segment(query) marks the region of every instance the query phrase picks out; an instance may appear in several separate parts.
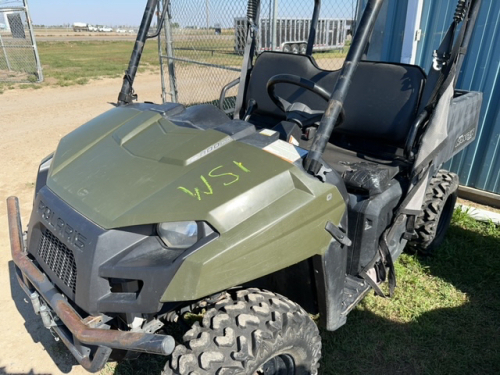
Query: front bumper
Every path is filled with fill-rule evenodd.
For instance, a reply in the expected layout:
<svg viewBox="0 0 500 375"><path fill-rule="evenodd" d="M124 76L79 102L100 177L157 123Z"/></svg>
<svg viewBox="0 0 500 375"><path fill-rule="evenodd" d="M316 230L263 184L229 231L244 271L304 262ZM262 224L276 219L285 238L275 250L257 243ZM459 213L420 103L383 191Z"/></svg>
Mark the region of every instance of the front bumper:
<svg viewBox="0 0 500 375"><path fill-rule="evenodd" d="M12 258L17 268L17 277L20 285L30 299L36 314L40 315L46 328L54 331L61 339L82 366L90 372L96 372L103 368L113 349L136 351L164 355L170 355L175 347L175 342L172 336L137 332L128 332L112 330L102 324L101 316L92 316L82 319L67 300L33 262L27 255L23 239L18 199L10 196L7 200L8 219ZM92 352L92 348L98 348Z"/></svg>

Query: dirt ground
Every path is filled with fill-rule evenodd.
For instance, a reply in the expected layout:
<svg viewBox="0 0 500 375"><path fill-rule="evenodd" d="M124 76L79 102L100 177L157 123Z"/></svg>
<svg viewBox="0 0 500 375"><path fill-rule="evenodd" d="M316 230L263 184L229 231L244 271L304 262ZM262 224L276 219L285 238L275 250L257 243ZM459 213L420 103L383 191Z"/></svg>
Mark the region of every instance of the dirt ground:
<svg viewBox="0 0 500 375"><path fill-rule="evenodd" d="M77 363L67 351L62 343L55 342L49 331L44 328L40 320L34 313L23 292L14 280L15 276L10 254L6 213L6 198L11 195L19 196L22 214L23 226L26 227L32 205L35 177L39 161L54 150L61 137L87 121L111 108L110 102L115 102L121 85L121 79L101 79L84 86L58 87L47 87L37 90L23 89L9 90L0 96L0 155L4 165L0 170L0 309L2 313L4 325L0 341L2 348L0 352L0 374L88 374ZM161 102L161 89L158 74L145 74L137 77L135 87L141 101Z"/></svg>
<svg viewBox="0 0 500 375"><path fill-rule="evenodd" d="M86 32L76 32L64 30L62 31L45 31L35 30L36 40L40 42L76 41L134 41L137 35L136 33L108 33Z"/></svg>

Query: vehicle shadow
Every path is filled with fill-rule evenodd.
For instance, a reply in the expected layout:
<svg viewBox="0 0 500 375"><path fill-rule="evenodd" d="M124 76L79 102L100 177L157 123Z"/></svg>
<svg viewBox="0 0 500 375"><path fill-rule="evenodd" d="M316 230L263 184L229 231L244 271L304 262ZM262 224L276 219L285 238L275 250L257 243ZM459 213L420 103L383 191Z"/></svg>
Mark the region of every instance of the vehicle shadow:
<svg viewBox="0 0 500 375"><path fill-rule="evenodd" d="M43 325L42 321L39 316L35 315L33 308L27 296L18 284L15 268L13 261L9 261L8 265L10 282L11 296L19 313L20 313L25 322L24 327L35 343L41 343L48 354L61 372L66 373L70 373L73 367L79 364L70 353L62 342L56 341L50 332ZM0 367L0 374L4 374L3 370ZM28 374L34 374L34 371Z"/></svg>
<svg viewBox="0 0 500 375"><path fill-rule="evenodd" d="M394 299L411 298L418 294L420 299L414 299L411 303L424 304L433 303L425 298L426 292L430 298L439 299L443 307L454 288L467 296L465 302L457 307L441 308L423 313L407 323L398 323L370 310L369 304L364 302L349 315L346 325L335 332L323 332L323 354L321 374L470 374L500 374L500 368L500 265L500 228L489 228L497 233L487 234L461 228L454 224L448 232L446 241L433 257L417 259L429 276L438 278L451 285L449 290L414 290L408 285L402 285L397 289Z"/></svg>
<svg viewBox="0 0 500 375"><path fill-rule="evenodd" d="M385 375L400 374L430 375L451 374L500 374L500 279L500 227L494 236L462 228L455 224L449 230L446 241L433 257L422 258L411 255L406 255L420 264L429 276L439 278L448 284L450 289L421 291L414 290L411 284L401 282L393 299L381 300L385 304L405 303L397 300L408 299L408 305L426 305L432 299L439 299L441 306L446 305L449 293L466 293L466 298L463 304L457 307L443 307L420 314L409 322L403 323L397 321L397 317L389 317L372 308L370 301L379 301L378 297L369 297L349 315L346 325L335 332L322 331L323 345L320 375L355 374ZM143 354L138 360L118 363L113 372L117 375L146 374L160 373L167 359Z"/></svg>

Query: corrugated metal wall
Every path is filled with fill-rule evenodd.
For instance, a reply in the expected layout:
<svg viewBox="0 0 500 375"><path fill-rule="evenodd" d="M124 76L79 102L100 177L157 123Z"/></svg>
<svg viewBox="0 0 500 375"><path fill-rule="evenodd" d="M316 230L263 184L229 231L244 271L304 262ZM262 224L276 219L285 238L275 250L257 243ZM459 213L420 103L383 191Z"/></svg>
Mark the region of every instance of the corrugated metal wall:
<svg viewBox="0 0 500 375"><path fill-rule="evenodd" d="M465 150L454 158L448 165L449 169L458 173L462 184L491 192L500 193L500 43L500 0L483 0L476 26L457 86L462 89L480 91L484 93L482 112L476 141ZM424 5L421 28L425 33L419 45L416 63L428 71L432 57L432 51L437 48L451 21L457 1L453 0L425 0Z"/></svg>
<svg viewBox="0 0 500 375"><path fill-rule="evenodd" d="M467 56L462 68L457 87L468 90L483 91L484 97L479 129L475 142L449 162L445 167L459 174L461 184L483 190L500 194L500 4L500 0L482 0L481 8ZM428 71L431 65L433 51L437 49L452 20L457 0L424 0L422 19L420 28L422 32L421 40L418 44L416 63ZM377 32L391 35L375 44L368 57L373 60L392 61L399 61L401 56L403 28L400 21L406 19L406 1L386 0L387 11L381 15L382 21L379 21ZM360 0L361 6L366 1ZM379 34L376 38L381 39Z"/></svg>

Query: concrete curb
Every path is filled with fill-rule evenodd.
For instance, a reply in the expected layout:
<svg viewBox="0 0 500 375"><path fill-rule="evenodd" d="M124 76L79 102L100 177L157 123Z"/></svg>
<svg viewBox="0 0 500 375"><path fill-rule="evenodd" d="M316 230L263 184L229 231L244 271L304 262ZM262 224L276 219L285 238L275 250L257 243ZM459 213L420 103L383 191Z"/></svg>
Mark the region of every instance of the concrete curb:
<svg viewBox="0 0 500 375"><path fill-rule="evenodd" d="M470 216L476 220L483 222L492 222L496 224L496 225L500 225L500 214L464 205L458 203L454 209L459 209L463 212L467 213Z"/></svg>

